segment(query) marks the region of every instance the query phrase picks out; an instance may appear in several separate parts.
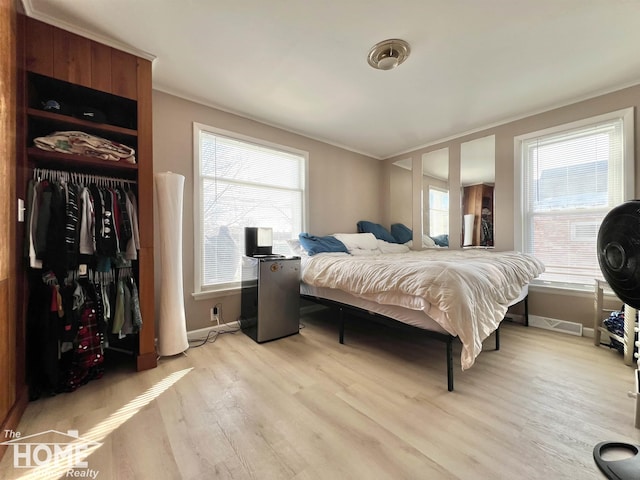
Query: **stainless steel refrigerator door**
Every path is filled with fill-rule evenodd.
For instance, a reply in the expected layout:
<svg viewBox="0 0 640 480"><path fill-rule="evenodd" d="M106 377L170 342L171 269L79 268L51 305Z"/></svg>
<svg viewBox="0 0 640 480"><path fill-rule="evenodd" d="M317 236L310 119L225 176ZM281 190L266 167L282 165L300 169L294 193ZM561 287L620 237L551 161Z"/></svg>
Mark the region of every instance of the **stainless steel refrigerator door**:
<svg viewBox="0 0 640 480"><path fill-rule="evenodd" d="M294 259L268 260L262 260L259 267L258 296L258 309L257 342L263 342L298 333L299 329L299 303L300 261L298 257Z"/></svg>

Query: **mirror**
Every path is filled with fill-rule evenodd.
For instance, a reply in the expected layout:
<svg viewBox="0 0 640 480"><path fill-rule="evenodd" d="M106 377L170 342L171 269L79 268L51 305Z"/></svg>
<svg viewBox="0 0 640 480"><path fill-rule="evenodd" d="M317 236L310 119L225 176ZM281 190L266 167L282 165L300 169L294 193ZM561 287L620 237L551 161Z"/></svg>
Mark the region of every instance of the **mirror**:
<svg viewBox="0 0 640 480"><path fill-rule="evenodd" d="M423 247L431 247L435 246L448 247L449 241L449 148L444 148L422 154L422 191Z"/></svg>
<svg viewBox="0 0 640 480"><path fill-rule="evenodd" d="M463 234L462 247L494 247L494 198L495 176L495 134L461 144L460 159L460 176L462 192Z"/></svg>
<svg viewBox="0 0 640 480"><path fill-rule="evenodd" d="M410 157L405 159L399 160L393 163L391 168L390 187L390 195L391 203L390 214L391 224L398 223L402 223L412 230L412 194L413 190L412 185L412 158Z"/></svg>

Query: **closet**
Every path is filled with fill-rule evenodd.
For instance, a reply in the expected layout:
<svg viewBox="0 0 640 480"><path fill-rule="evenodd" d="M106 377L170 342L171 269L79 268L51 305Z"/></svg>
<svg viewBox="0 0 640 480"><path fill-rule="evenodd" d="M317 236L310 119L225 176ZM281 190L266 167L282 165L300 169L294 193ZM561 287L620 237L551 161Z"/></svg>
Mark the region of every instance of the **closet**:
<svg viewBox="0 0 640 480"><path fill-rule="evenodd" d="M128 332L128 340L120 344L118 338L112 339L103 355L109 355L109 348L130 354L132 366L139 371L156 367L154 301L152 121L151 110L151 61L147 60L27 17L20 17L18 61L23 61L18 94L18 151L16 180L18 197L26 200L28 213L29 182L50 181L68 195L71 185L75 192L91 185L96 196L112 198L112 208L129 207L125 200L133 197L137 205L138 240L135 257L127 263L108 266L98 265L112 254L98 255L80 262L62 278L55 278L61 284L66 281L86 282L87 288L125 280L138 299L142 327ZM18 250L24 258L24 267L19 280L18 301L26 318L28 304L43 273L33 269L23 243L28 243L29 233L26 218L17 231ZM102 231L109 231L111 210L104 208ZM118 246L118 258L124 259L125 244ZM130 148L134 156L125 154Z"/></svg>

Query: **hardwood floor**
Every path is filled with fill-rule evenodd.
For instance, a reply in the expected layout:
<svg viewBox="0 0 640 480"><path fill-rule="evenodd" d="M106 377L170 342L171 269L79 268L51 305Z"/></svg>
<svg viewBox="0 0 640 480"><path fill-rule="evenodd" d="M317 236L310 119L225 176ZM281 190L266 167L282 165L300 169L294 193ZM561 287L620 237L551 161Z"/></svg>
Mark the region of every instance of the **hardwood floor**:
<svg viewBox="0 0 640 480"><path fill-rule="evenodd" d="M634 428L634 403L626 394L634 387L633 369L625 367L618 353L593 346L590 340L507 323L502 327L501 351L493 351L493 338L487 339L484 351L470 370L462 372L459 365L460 344L454 345L455 392L447 393L444 343L359 321L347 327L345 345L338 344L336 321L328 310L304 316L302 334L260 345L241 333L220 336L214 343L189 350L188 355L161 359L157 369L136 373L130 368L111 368L102 379L94 381L74 392L30 403L18 428L23 438L40 432L77 430L83 444L90 441L102 444L86 458L86 467L75 469L71 474L97 472L97 479L452 479L603 479L593 460L592 449L599 441L612 440L640 443L640 431ZM0 478L68 478L66 469L18 469L13 466L15 446L8 449L0 465Z"/></svg>

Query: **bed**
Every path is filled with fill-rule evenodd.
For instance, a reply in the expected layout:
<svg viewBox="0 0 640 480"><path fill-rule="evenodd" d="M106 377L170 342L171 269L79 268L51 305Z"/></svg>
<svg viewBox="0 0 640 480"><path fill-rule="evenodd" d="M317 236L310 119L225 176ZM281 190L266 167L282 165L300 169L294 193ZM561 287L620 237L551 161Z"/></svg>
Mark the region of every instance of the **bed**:
<svg viewBox="0 0 640 480"><path fill-rule="evenodd" d="M453 391L452 342L457 338L462 342L461 365L463 370L470 368L482 349L482 342L499 328L509 306L526 300L529 282L544 271L544 265L533 256L512 251L500 252L484 249L453 250L441 248L413 251L402 245L394 244L378 239L370 233L355 234L336 234L329 237L339 241L345 248L341 251L335 251L338 247L318 250L307 244L309 250L299 249L297 253L302 255L301 296L308 300L338 308L340 315L340 343L344 342L345 313L374 315L422 330L447 344L447 368L448 390ZM495 345L499 349L499 336Z"/></svg>

